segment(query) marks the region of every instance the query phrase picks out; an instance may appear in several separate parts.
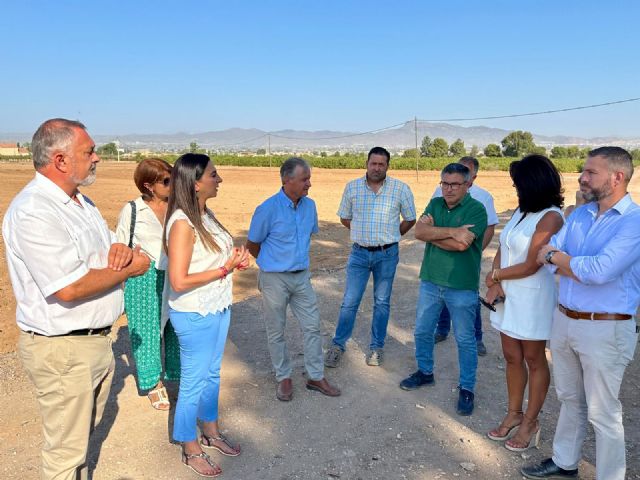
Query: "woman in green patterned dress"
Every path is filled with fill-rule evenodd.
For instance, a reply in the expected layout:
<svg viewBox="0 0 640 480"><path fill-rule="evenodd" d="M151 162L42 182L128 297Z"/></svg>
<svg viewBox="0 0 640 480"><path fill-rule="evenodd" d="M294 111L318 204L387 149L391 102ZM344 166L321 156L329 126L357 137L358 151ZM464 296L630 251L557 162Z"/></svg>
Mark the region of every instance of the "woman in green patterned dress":
<svg viewBox="0 0 640 480"><path fill-rule="evenodd" d="M127 244L132 248L138 247L151 258L151 266L145 275L129 279L125 286L125 309L127 316L132 349L136 365L138 386L141 391L146 391L153 407L159 410L169 410L170 405L167 393L162 381L162 342L164 338L164 379L168 381L178 381L180 374L179 347L176 335L168 319L168 314L162 303L162 295L164 286L165 272L156 268L162 248L161 240L170 189L170 175L172 167L162 159L150 158L139 163L134 174L134 182L141 193L140 197L126 204L120 213L116 232L119 242Z"/></svg>

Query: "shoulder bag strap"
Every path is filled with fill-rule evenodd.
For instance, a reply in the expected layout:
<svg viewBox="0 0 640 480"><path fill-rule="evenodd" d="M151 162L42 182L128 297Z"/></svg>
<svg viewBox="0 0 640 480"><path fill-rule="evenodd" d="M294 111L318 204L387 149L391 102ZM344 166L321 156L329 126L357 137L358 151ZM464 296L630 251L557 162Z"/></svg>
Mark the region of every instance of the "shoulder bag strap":
<svg viewBox="0 0 640 480"><path fill-rule="evenodd" d="M133 248L133 239L135 227L136 217L136 206L134 201L129 201L131 202L128 202L131 207L131 217L130 232L130 236L128 246L129 248Z"/></svg>

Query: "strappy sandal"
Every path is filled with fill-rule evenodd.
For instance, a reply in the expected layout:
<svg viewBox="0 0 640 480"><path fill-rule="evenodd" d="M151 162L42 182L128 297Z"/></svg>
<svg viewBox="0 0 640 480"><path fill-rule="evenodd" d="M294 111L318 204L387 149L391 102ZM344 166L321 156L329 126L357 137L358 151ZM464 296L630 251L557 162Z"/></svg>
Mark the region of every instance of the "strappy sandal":
<svg viewBox="0 0 640 480"><path fill-rule="evenodd" d="M523 416L523 420L526 419L529 423L533 423L537 428L531 434L527 442L517 444L511 440L507 440L504 445L506 449L515 452L523 452L531 448L538 448L541 432L541 427L537 419L532 419L525 414Z"/></svg>
<svg viewBox="0 0 640 480"><path fill-rule="evenodd" d="M204 451L199 454L187 454L183 449L182 454L182 460L183 464L189 468L201 477L212 478L218 477L222 474L222 470ZM199 458L200 458L205 460L213 469L217 469L217 473L211 474L207 474L202 472L198 470L193 466L189 464L189 460Z"/></svg>
<svg viewBox="0 0 640 480"><path fill-rule="evenodd" d="M514 436L522 422L521 419L520 423L510 426L504 425L504 421L495 429L487 433L487 437L492 440L497 441L504 441L508 440ZM507 417L509 414L524 415L522 411L508 411ZM500 435L500 432L505 430L506 428L506 432L504 435Z"/></svg>
<svg viewBox="0 0 640 480"><path fill-rule="evenodd" d="M216 450L220 453L226 456L236 457L240 455L241 451L239 445L232 445L228 439L221 433L216 437L207 436L206 434L202 433L200 443L202 447L208 448L212 448ZM232 452L226 451L213 443L217 441L224 443Z"/></svg>
<svg viewBox="0 0 640 480"><path fill-rule="evenodd" d="M166 411L170 409L170 404L167 392L165 386L160 387L150 391L147 395L151 403L152 407L158 410Z"/></svg>

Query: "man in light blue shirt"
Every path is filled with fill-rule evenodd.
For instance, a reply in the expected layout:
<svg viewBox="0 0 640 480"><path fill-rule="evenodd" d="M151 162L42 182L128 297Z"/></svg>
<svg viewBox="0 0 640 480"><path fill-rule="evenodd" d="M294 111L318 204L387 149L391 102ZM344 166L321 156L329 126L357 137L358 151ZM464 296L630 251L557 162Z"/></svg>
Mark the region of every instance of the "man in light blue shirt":
<svg viewBox="0 0 640 480"><path fill-rule="evenodd" d="M371 366L380 366L383 360L383 351L390 311L390 298L399 255L398 243L401 237L412 228L417 220L412 192L407 184L386 175L390 159L389 151L381 147L373 147L368 154L366 175L350 182L346 185L338 212L342 224L350 229L353 244L346 268L346 284L335 335L325 357L325 365L332 368L337 367L353 330L358 309L370 276L373 276L373 291L374 305L369 350L366 356L366 363Z"/></svg>
<svg viewBox="0 0 640 480"><path fill-rule="evenodd" d="M316 295L310 283L309 260L309 250L311 235L318 232L318 222L315 202L307 197L311 182L311 171L307 161L294 157L285 161L280 170L283 188L257 207L251 221L246 247L256 259L259 267L258 287L262 294L268 345L277 380L276 397L282 401L290 401L294 393L291 378L292 369L284 334L286 323L286 309L289 304L303 331L305 367L309 378L306 387L329 396L339 396L341 391L328 383L324 376L322 341Z"/></svg>
<svg viewBox="0 0 640 480"><path fill-rule="evenodd" d="M588 203L576 209L567 220L566 224L538 254L538 263L555 265L560 276L559 306L554 316L550 342L556 389L561 408L553 444L553 456L539 464L525 467L521 471L526 478L576 478L588 422L592 423L596 436L596 479L624 480L626 470L625 445L621 405L618 396L626 366L631 362L638 339L637 326L634 318L640 302L640 208L627 193L627 187L633 173L632 159L627 151L618 147L601 147L590 152L579 180L582 194Z"/></svg>

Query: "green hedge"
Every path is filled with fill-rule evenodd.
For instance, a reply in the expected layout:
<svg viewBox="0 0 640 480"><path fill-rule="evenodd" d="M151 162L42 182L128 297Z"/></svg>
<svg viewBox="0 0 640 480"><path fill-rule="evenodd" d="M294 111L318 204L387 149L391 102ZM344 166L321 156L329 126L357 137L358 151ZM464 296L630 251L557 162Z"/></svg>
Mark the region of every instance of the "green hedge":
<svg viewBox="0 0 640 480"><path fill-rule="evenodd" d="M271 166L279 168L290 155L257 156L226 155L212 155L211 157L216 165L230 166L267 167ZM331 169L364 169L366 161L366 153L337 156L319 156L301 155L315 167ZM510 163L517 159L508 157L480 157L481 170L488 171L508 171ZM449 163L456 160L452 157L439 158L421 157L418 160L418 169L422 171L433 170L440 170ZM581 172L584 164L584 159L563 158L550 160L555 164L559 171L564 173ZM416 159L411 157L394 156L391 161L391 168L397 170L416 170ZM163 159L173 164L179 156L178 154L158 154L152 155ZM17 158L0 156L0 161L32 162L30 157L23 157ZM133 157L121 158L122 161L134 161L138 162L146 157L138 154ZM101 159L115 161L115 157L102 156ZM634 159L634 166L640 166L640 159Z"/></svg>

